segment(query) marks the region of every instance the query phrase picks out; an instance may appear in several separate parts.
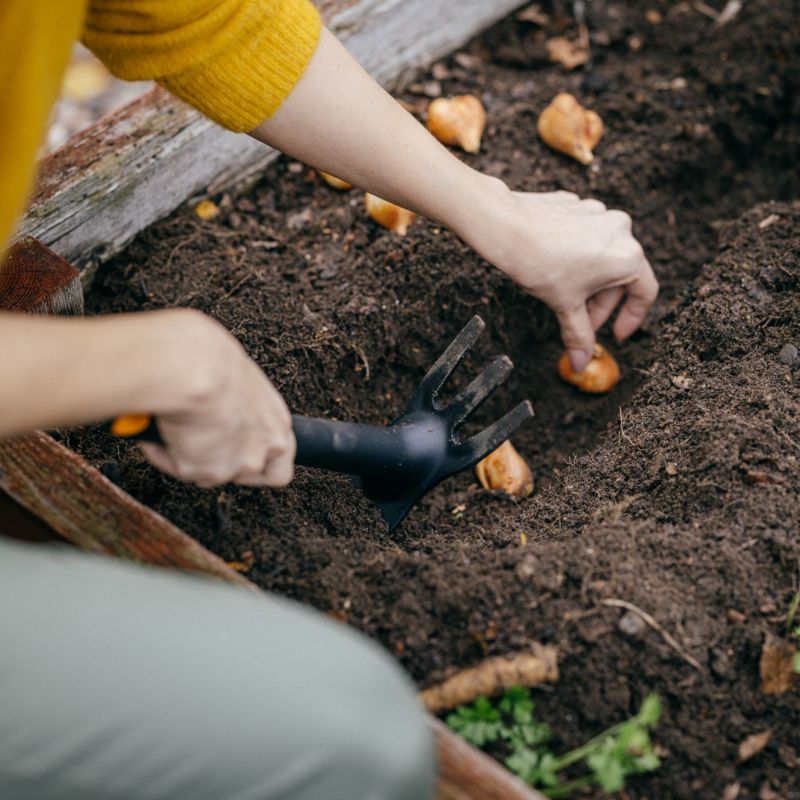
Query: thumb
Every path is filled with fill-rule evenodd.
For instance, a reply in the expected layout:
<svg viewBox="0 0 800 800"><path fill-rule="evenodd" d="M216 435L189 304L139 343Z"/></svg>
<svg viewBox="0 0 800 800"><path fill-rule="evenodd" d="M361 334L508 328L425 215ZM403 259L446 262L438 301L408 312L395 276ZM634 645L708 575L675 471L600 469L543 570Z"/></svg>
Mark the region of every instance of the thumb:
<svg viewBox="0 0 800 800"><path fill-rule="evenodd" d="M572 367L576 372L582 371L591 360L595 341L594 329L585 304L568 311L556 313L561 329L562 339L567 349Z"/></svg>
<svg viewBox="0 0 800 800"><path fill-rule="evenodd" d="M150 442L139 442L138 446L148 460L155 466L162 471L173 476L177 476L177 471L175 463L167 449L162 445Z"/></svg>

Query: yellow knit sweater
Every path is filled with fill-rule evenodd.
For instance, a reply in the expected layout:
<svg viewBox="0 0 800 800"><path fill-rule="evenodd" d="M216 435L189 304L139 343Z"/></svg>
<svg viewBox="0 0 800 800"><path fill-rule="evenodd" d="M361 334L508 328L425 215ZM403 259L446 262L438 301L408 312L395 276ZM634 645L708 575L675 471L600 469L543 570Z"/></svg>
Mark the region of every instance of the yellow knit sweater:
<svg viewBox="0 0 800 800"><path fill-rule="evenodd" d="M309 0L0 0L0 252L24 206L34 176L36 153L43 138L50 109L56 98L72 45L78 36L116 75L126 80L155 80L223 126L236 131L249 130L273 114L301 76L317 45L321 21Z"/></svg>

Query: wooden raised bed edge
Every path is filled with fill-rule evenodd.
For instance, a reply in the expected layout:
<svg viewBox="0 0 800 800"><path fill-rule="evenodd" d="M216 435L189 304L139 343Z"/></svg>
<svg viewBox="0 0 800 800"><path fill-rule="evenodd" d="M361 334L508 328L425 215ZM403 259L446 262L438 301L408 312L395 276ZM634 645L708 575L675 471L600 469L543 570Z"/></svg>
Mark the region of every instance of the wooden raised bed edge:
<svg viewBox="0 0 800 800"><path fill-rule="evenodd" d="M247 136L223 130L160 89L155 89L72 139L42 162L37 187L18 235L35 237L80 268L87 285L97 264L120 250L135 234L202 190L212 193L254 176L278 154ZM324 21L365 68L382 84L389 85L408 69L427 64L451 51L522 3L517 0L317 0Z"/></svg>

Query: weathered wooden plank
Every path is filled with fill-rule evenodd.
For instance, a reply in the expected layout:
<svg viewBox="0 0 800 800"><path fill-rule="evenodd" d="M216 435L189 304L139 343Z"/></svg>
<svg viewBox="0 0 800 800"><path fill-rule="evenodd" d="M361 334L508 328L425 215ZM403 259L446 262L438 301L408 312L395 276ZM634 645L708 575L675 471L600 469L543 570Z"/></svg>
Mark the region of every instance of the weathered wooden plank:
<svg viewBox="0 0 800 800"><path fill-rule="evenodd" d="M256 174L277 154L249 137L224 131L158 88L90 128L43 161L37 188L18 235L34 236L77 265L83 272L84 282L91 280L92 266L118 251L140 230L171 211L191 195L210 186L220 188ZM405 69L430 62L464 43L467 39L520 4L518 0L321 0L320 8L326 22L368 71L386 85Z"/></svg>
<svg viewBox="0 0 800 800"><path fill-rule="evenodd" d="M83 294L79 273L71 264L35 239L26 236L11 247L0 270L0 310L37 314L64 314L79 315L83 313Z"/></svg>
<svg viewBox="0 0 800 800"><path fill-rule="evenodd" d="M64 541L55 532L41 520L22 506L17 503L0 489L0 535L25 541L41 542Z"/></svg>
<svg viewBox="0 0 800 800"><path fill-rule="evenodd" d="M438 719L430 717L436 738L439 775L437 790L437 800L547 800L544 796L528 786L490 757L455 735Z"/></svg>

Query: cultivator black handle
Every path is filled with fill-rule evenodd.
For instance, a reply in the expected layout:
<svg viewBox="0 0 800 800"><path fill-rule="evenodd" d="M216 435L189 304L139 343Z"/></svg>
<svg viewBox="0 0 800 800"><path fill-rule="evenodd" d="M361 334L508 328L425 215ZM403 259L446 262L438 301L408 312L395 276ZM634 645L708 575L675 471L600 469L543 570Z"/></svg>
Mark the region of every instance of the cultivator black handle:
<svg viewBox="0 0 800 800"><path fill-rule="evenodd" d="M400 474L410 478L426 470L422 467L447 448L439 427L406 425L379 426L292 415L292 425L297 447L295 462L303 466L325 469L362 477L374 474L395 478ZM132 414L119 417L110 424L111 432L122 438L164 444L155 419L149 415Z"/></svg>
<svg viewBox="0 0 800 800"><path fill-rule="evenodd" d="M525 400L499 420L463 442L457 434L464 421L505 379L513 367L508 356L499 356L450 403L444 407L437 402L438 393L483 329L483 320L475 315L426 374L401 416L389 426L379 426L292 415L293 429L297 444L296 464L347 473L379 509L391 530L397 526L414 503L442 480L478 462L501 444L534 413L531 403ZM136 414L118 417L109 427L118 437L162 443L155 419L148 415Z"/></svg>

